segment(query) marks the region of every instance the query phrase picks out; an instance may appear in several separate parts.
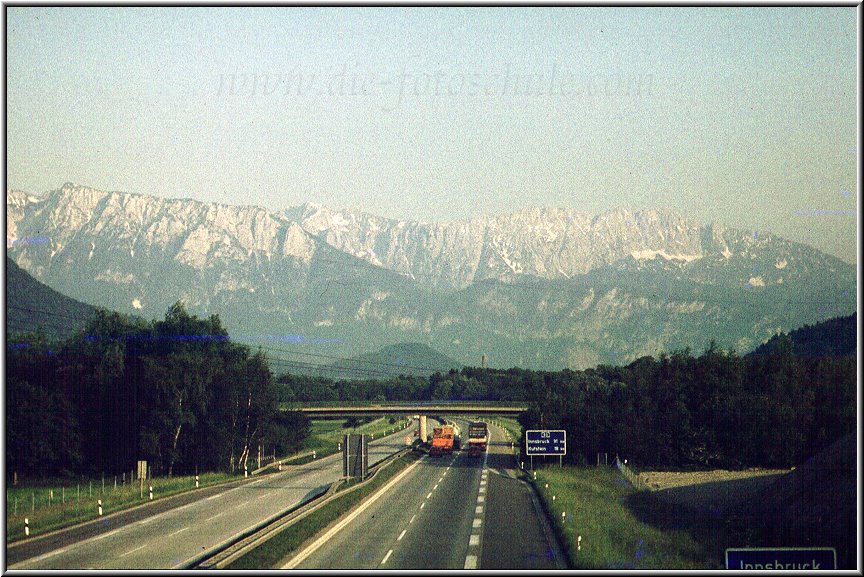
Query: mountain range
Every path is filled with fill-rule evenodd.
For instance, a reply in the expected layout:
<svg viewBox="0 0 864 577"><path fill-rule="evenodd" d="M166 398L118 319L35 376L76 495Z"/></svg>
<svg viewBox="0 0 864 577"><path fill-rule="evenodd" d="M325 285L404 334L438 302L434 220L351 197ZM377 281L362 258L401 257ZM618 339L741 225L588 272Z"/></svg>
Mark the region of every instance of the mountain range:
<svg viewBox="0 0 864 577"><path fill-rule="evenodd" d="M162 316L170 304L181 299L193 314L219 314L233 338L251 343L276 342L325 356L354 357L400 342L424 343L461 363L477 366L485 354L488 366L554 369L626 363L640 356L687 346L698 348L712 340L745 353L779 333L856 311L856 267L812 248L765 232L696 223L668 209L630 211L621 207L597 216L567 208L533 208L510 214L444 223L402 221L349 210L337 210L310 203L280 211L109 191L68 184L39 196L7 190L7 253L19 266L52 288L83 302L150 318Z"/></svg>

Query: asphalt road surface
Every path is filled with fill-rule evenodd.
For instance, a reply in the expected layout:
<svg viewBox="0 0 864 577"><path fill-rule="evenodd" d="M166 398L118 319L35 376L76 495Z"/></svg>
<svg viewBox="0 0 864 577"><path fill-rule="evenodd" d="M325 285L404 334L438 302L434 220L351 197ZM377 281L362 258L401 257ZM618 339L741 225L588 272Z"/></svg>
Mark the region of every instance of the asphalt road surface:
<svg viewBox="0 0 864 577"><path fill-rule="evenodd" d="M437 458L424 457L382 496L364 509L344 528L327 536L322 546L314 551L298 552L298 556L284 562L283 568L312 569L398 569L411 570L434 569L564 569L563 560L527 485L516 478L515 463L502 430L490 426L491 442L488 452L479 457L468 457L467 451ZM463 431L467 431L467 422L460 422Z"/></svg>
<svg viewBox="0 0 864 577"><path fill-rule="evenodd" d="M169 510L137 519L100 533L83 539L73 531L52 540L52 549L8 566L9 570L28 569L171 569L180 567L204 553L231 539L240 533L324 490L342 475L341 454L337 454L222 491L213 492L206 497ZM413 426L392 435L369 443L369 465L403 448L406 434L412 435ZM112 520L105 518L105 525Z"/></svg>

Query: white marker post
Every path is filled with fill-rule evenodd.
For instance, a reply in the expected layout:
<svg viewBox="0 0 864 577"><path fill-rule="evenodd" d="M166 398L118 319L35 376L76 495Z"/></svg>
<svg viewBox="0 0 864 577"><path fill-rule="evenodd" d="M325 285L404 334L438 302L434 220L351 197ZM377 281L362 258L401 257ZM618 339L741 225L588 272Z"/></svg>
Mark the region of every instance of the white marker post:
<svg viewBox="0 0 864 577"><path fill-rule="evenodd" d="M99 516L102 516L103 512L102 508L102 504L101 499L98 499L97 501L98 513Z"/></svg>
<svg viewBox="0 0 864 577"><path fill-rule="evenodd" d="M152 500L153 500L153 489L151 484L149 487L149 499Z"/></svg>
<svg viewBox="0 0 864 577"><path fill-rule="evenodd" d="M579 535L577 535L577 551L581 551L581 544L582 538L581 534Z"/></svg>
<svg viewBox="0 0 864 577"><path fill-rule="evenodd" d="M195 485L196 489L199 488L199 477L200 476L196 475L195 480Z"/></svg>
<svg viewBox="0 0 864 577"><path fill-rule="evenodd" d="M317 458L316 452L317 451L313 450L313 460Z"/></svg>
<svg viewBox="0 0 864 577"><path fill-rule="evenodd" d="M24 521L25 525L24 527L25 535L25 536L29 536L30 532L29 524L29 520L26 516Z"/></svg>
<svg viewBox="0 0 864 577"><path fill-rule="evenodd" d="M247 465L244 464L244 478L248 477L248 469Z"/></svg>

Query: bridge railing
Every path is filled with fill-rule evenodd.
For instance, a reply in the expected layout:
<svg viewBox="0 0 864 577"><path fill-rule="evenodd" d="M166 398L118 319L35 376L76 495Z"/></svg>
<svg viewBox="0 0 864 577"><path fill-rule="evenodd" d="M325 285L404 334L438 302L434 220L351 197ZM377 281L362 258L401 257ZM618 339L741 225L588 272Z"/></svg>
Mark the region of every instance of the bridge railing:
<svg viewBox="0 0 864 577"><path fill-rule="evenodd" d="M525 406L527 402L509 401L461 400L457 401L444 400L434 401L372 401L368 400L350 401L344 401L285 402L279 403L282 410L316 408L355 407L359 408L372 407L392 407L396 408L403 407L452 407L457 408L475 406L510 408Z"/></svg>

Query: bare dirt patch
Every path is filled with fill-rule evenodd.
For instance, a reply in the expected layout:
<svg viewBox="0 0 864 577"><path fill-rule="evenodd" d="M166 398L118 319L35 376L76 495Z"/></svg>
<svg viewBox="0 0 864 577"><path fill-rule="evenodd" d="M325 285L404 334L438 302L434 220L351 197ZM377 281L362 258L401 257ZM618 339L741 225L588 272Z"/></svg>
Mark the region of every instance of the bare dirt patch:
<svg viewBox="0 0 864 577"><path fill-rule="evenodd" d="M722 569L724 550L729 547L835 547L837 554L838 569L854 569L856 561L857 442L854 434L840 440L792 470L711 471L686 473L666 472L640 473L640 480L652 491L639 491L628 498L628 505L639 519L661 529L686 531L703 545L714 569Z"/></svg>
<svg viewBox="0 0 864 577"><path fill-rule="evenodd" d="M715 515L756 494L775 481L779 476L790 472L785 469L752 469L741 471L716 470L693 472L644 472L639 474L639 480L643 485L657 492L656 496L664 503L698 512L710 513Z"/></svg>

